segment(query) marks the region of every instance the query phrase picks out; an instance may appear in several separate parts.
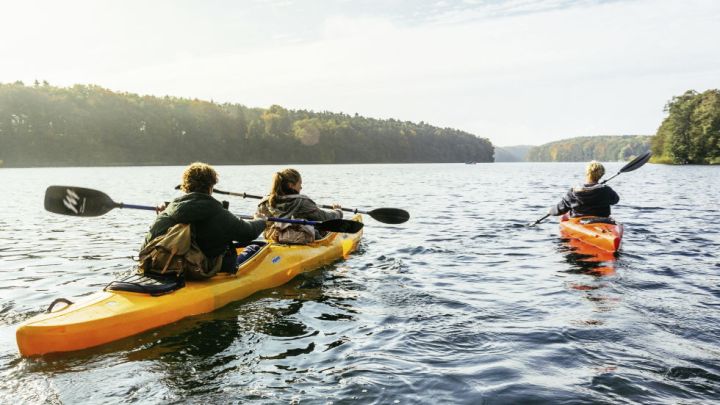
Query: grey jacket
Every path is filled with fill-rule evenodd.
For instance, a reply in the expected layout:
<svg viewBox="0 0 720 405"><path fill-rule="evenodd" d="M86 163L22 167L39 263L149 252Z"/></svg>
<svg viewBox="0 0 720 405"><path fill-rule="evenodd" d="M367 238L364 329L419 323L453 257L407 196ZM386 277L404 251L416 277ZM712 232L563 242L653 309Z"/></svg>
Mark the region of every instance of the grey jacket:
<svg viewBox="0 0 720 405"><path fill-rule="evenodd" d="M274 207L269 204L268 197L263 198L258 205L257 213L266 217L290 218L311 220L316 221L325 221L335 219L340 219L344 216L341 210L324 210L319 208L316 203L306 196L302 194L291 194L293 195L278 196Z"/></svg>

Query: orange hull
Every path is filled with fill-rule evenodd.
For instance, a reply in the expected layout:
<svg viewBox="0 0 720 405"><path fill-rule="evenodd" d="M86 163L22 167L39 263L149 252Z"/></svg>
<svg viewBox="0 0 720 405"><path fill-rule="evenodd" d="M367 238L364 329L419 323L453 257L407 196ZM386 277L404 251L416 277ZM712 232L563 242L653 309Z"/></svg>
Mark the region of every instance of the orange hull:
<svg viewBox="0 0 720 405"><path fill-rule="evenodd" d="M615 252L620 249L623 233L623 225L618 223L617 224L599 223L583 224L581 220L589 218L587 217L570 218L563 215L560 224L560 228L561 234L565 237L577 240L589 245L611 253Z"/></svg>

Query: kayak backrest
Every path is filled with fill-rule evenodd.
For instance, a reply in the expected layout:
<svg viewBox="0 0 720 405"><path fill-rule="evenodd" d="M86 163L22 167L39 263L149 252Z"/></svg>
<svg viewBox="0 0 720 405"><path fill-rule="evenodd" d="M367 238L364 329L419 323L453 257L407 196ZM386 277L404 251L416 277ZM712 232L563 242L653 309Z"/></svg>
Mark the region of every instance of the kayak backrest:
<svg viewBox="0 0 720 405"><path fill-rule="evenodd" d="M185 284L182 278L178 278L173 276L169 277L151 277L139 274L132 274L119 280L115 280L106 286L104 290L115 291L123 291L147 294L153 296L163 295L182 288Z"/></svg>
<svg viewBox="0 0 720 405"><path fill-rule="evenodd" d="M607 224L616 225L616 223L612 218L606 217L586 217L588 218L583 218L578 221L581 224L585 225L590 224L603 223Z"/></svg>

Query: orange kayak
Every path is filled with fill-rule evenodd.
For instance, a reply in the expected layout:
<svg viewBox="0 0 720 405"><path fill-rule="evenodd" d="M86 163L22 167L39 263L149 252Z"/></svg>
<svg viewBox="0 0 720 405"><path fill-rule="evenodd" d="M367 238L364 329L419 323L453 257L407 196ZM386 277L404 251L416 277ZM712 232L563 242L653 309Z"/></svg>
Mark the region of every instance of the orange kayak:
<svg viewBox="0 0 720 405"><path fill-rule="evenodd" d="M620 249L623 233L623 225L614 221L612 218L602 217L582 217L572 218L565 215L560 219L560 228L561 234L565 237L578 240L584 243L595 247L607 252L615 252Z"/></svg>

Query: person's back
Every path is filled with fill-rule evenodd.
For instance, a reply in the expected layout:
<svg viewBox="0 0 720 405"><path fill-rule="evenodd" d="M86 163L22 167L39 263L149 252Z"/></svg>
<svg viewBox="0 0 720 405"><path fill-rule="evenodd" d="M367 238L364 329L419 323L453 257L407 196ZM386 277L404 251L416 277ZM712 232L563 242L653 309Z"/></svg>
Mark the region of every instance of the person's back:
<svg viewBox="0 0 720 405"><path fill-rule="evenodd" d="M187 193L171 202L157 217L146 236L144 245L158 236L165 234L172 226L183 223L190 224L195 242L206 257L211 260L227 253L234 257L234 251L231 247L233 240L245 245L258 237L265 227L265 220L243 221L223 207L221 202L215 199L211 195L214 186L217 182L217 175L214 169L208 165L200 163L193 163L184 170L181 188Z"/></svg>
<svg viewBox="0 0 720 405"><path fill-rule="evenodd" d="M274 174L271 193L258 204L257 214L262 216L269 217L304 219L314 221L325 221L335 219L341 219L343 215L339 205L334 205L332 211L320 209L314 201L307 196L300 193L302 186L302 179L298 171L291 169L286 169ZM268 225L265 235L268 240L277 240L277 228L289 228L291 226L273 223ZM323 236L313 229L314 238L319 238ZM292 229L310 231L299 226L293 226Z"/></svg>
<svg viewBox="0 0 720 405"><path fill-rule="evenodd" d="M611 216L611 210L610 206L619 203L619 197L615 191L607 185L598 183L598 182L605 172L604 167L599 162L593 161L588 164L586 171L586 184L572 188L563 198L560 202L551 208L549 212L550 215L561 215L569 212L572 217L588 216L607 217Z"/></svg>

